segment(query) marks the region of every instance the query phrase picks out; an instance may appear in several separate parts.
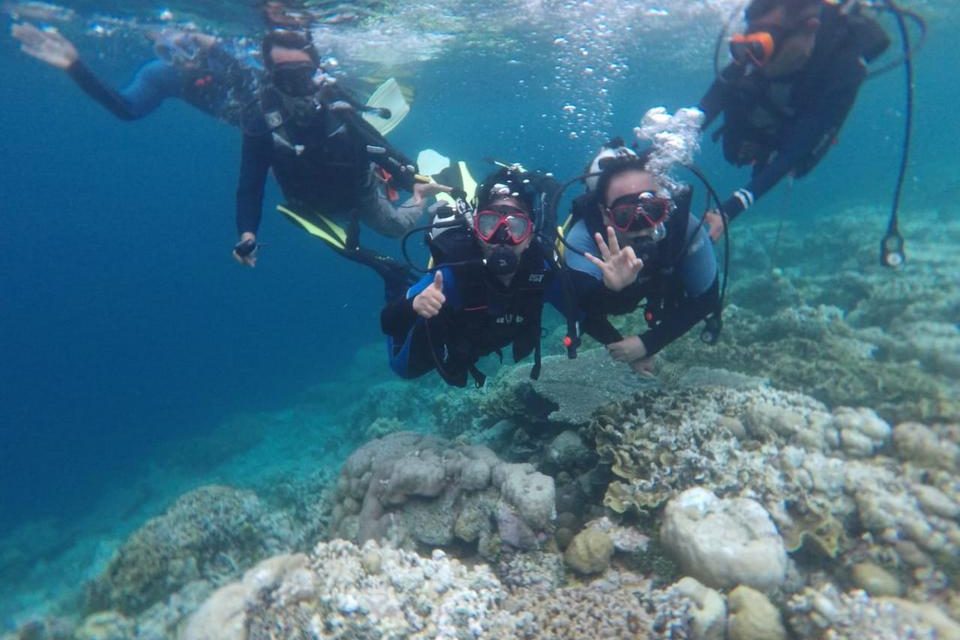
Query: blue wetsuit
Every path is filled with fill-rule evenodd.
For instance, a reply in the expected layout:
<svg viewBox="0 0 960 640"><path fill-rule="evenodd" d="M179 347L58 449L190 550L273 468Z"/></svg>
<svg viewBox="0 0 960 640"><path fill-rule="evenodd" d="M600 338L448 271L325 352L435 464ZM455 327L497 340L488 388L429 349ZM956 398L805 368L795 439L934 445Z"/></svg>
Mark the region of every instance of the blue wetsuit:
<svg viewBox="0 0 960 640"><path fill-rule="evenodd" d="M704 131L723 113L725 122L717 136L723 136L724 155L729 162L738 166L749 165L753 167L751 180L721 205L723 212L731 221L789 174L799 177L807 174L828 152L853 105L866 75L863 38L856 36L849 18L842 15L837 7L824 5L822 22L811 57L799 72L779 78L768 78L758 71L747 75L743 66L731 65L722 71L722 79L716 80L698 104L705 115ZM874 27L861 19L857 24L870 30Z"/></svg>
<svg viewBox="0 0 960 640"><path fill-rule="evenodd" d="M66 71L80 88L119 119L130 121L145 117L155 110L168 98L181 99L198 109L233 125L240 125L244 110L254 101L258 81L256 70L242 64L219 44L213 46L205 55L199 68L191 69L170 64L160 60L154 60L142 66L128 86L118 91L107 85L80 60L75 61Z"/></svg>
<svg viewBox="0 0 960 640"><path fill-rule="evenodd" d="M604 286L600 269L570 248L597 256L599 252L590 226L581 218L565 235L569 246L563 256L579 307L584 332L605 344L623 340L622 336L607 320L607 315L619 315L633 312L644 299L654 316L648 319L649 329L640 335L648 355L653 355L684 334L718 307L718 272L714 250L708 235L697 219L686 212L687 220L681 215L674 215L667 224L668 237L657 244L656 254L648 257L635 283L618 292L612 292Z"/></svg>

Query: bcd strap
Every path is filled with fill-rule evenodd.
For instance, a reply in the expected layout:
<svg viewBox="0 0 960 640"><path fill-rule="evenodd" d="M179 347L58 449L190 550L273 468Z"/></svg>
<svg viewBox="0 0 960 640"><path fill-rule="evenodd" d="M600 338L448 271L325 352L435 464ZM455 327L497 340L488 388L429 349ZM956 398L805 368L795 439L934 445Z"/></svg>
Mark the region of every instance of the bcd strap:
<svg viewBox="0 0 960 640"><path fill-rule="evenodd" d="M540 376L542 367L541 348L541 341L538 337L534 352L534 364L530 373L530 378L533 380L538 380Z"/></svg>

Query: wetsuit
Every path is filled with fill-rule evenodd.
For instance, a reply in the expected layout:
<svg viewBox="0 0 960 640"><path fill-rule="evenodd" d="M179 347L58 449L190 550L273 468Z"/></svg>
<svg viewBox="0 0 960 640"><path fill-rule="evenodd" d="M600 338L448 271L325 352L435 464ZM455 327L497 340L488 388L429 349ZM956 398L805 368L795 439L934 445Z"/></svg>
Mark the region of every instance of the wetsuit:
<svg viewBox="0 0 960 640"><path fill-rule="evenodd" d="M328 109L321 109L309 119L299 120L287 117L281 126L269 127L261 113L256 123L244 127L241 168L237 193L236 221L239 233L256 233L261 220L265 184L268 171L272 170L290 207L306 218L319 214L346 225L358 219L384 236L399 237L416 224L423 212L423 205L408 203L395 208L388 197L386 181L369 157L365 140L354 132L352 127Z"/></svg>
<svg viewBox="0 0 960 640"><path fill-rule="evenodd" d="M631 313L646 300L648 329L639 335L649 356L656 353L691 329L696 324L718 308L719 280L714 250L708 235L686 208L682 208L667 221L667 238L661 241L643 258L645 265L635 282L618 292L612 292L603 285L601 270L583 256L568 248L563 256L574 297L580 310L582 331L604 344L621 341L624 337L608 321L607 316ZM591 216L575 223L565 237L569 245L579 251L600 255L593 234L601 230L600 221Z"/></svg>
<svg viewBox="0 0 960 640"><path fill-rule="evenodd" d="M118 118L129 121L143 118L158 108L165 99L172 98L181 99L198 109L233 125L240 125L242 111L254 100L257 81L256 72L251 68L244 66L220 44L216 44L207 51L199 68L191 69L170 64L160 60L151 61L141 67L130 84L119 92L106 84L78 59L66 71L82 90Z"/></svg>
<svg viewBox="0 0 960 640"><path fill-rule="evenodd" d="M509 285L505 285L479 262L463 265L440 265L439 270L443 275L443 291L446 301L440 313L429 321L421 317L413 310L413 298L433 283L434 272L429 273L407 291L405 296L388 303L381 313L381 328L387 336L390 366L402 378L416 378L436 368L448 385L466 386L468 373L481 386L485 377L474 366L478 359L512 345L513 361L519 361L534 352L536 357L531 377L539 375L540 327L546 288L553 284L552 271L540 246L534 242L522 255L519 267ZM479 247L472 259L479 260ZM443 233L459 233L458 229Z"/></svg>
<svg viewBox="0 0 960 640"><path fill-rule="evenodd" d="M799 177L808 173L824 156L835 141L838 133L853 105L860 87L866 77L865 46L873 46L878 38L886 38L878 24L862 16L849 17L842 15L837 7L825 4L815 45L810 58L801 70L785 77L767 78L760 72L747 74L744 66L732 64L726 68L700 101L699 107L705 114L704 131L722 112L725 123L717 135L722 135L724 154L728 161L738 166L753 165L752 179L722 204L723 213L732 220L789 174ZM865 44L863 32L869 33L870 45Z"/></svg>

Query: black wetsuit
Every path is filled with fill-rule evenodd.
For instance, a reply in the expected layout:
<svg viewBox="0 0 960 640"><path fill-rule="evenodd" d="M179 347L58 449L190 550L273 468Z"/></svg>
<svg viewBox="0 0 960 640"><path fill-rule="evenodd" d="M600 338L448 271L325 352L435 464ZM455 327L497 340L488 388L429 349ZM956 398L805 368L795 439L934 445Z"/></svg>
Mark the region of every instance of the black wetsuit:
<svg viewBox="0 0 960 640"><path fill-rule="evenodd" d="M361 221L381 234L390 237L399 237L416 224L423 211L423 204L410 202L397 206L393 205L385 171L390 171L390 184L409 191L413 184L399 180L410 176L406 168L413 165L353 109L334 110L329 107L333 99L341 103L353 97L338 93L317 105L314 97L291 99L268 87L262 94L256 108L247 114L242 147L242 159L236 200L236 220L239 233L257 232L261 220L265 181L271 168L287 202L301 217L310 218L321 215L346 227ZM370 152L371 148L385 149L386 153L377 155ZM298 118L289 114L295 108L302 114Z"/></svg>
<svg viewBox="0 0 960 640"><path fill-rule="evenodd" d="M361 198L373 188L371 170L362 143L344 130L330 138L329 133L337 128L319 121L311 126L298 126L293 123L286 123L284 141L303 147L300 152L274 139L273 132L260 127L261 132L245 133L243 137L241 168L237 192L237 226L239 233L256 232L260 224L265 185L268 171L272 168L286 200L293 206L306 211L316 211L329 215L354 209Z"/></svg>
<svg viewBox="0 0 960 640"><path fill-rule="evenodd" d="M441 264L437 269L443 273L443 291L446 301L439 315L429 320L422 319L413 309L413 298L433 283L434 273L430 273L408 290L405 296L388 303L381 313L381 328L388 337L390 367L403 378L416 378L436 368L448 384L465 387L469 373L480 386L485 377L474 367L478 359L512 345L513 361L519 361L535 351L536 357L532 378L538 376L542 308L547 287L553 285L552 270L540 246L534 242L521 257L520 265L509 285L505 285L479 262L479 249L466 258L475 260L471 264L451 265ZM469 232L464 232L472 245L477 244ZM460 233L460 229L451 229L444 234Z"/></svg>
<svg viewBox="0 0 960 640"><path fill-rule="evenodd" d="M731 65L722 71L723 79L716 80L701 100L699 106L706 116L704 131L722 112L725 122L721 131L725 158L736 166L753 165L751 181L722 204L723 213L732 220L787 175L804 176L821 160L835 141L838 133L854 103L860 87L867 75L864 57L867 48L875 46L877 39L886 37L875 22L862 16L844 17L836 6L824 5L821 25L811 57L800 71L781 78L767 78L760 71L745 75L745 66Z"/></svg>

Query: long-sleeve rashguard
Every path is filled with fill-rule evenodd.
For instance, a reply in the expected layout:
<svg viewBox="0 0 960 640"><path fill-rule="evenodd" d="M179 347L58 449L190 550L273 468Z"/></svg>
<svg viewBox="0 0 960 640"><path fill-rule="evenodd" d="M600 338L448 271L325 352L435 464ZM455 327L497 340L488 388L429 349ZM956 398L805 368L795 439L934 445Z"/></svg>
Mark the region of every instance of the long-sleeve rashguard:
<svg viewBox="0 0 960 640"><path fill-rule="evenodd" d="M259 81L257 69L237 59L228 43L218 42L210 47L196 64L190 67L170 64L161 60L150 61L141 67L127 86L119 90L108 85L79 59L67 68L67 73L82 90L118 118L129 121L143 118L153 112L167 99L172 98L182 100L199 110L238 127L245 112L253 103Z"/></svg>
<svg viewBox="0 0 960 640"><path fill-rule="evenodd" d="M118 118L124 120L136 120L146 116L158 108L165 99L182 97L184 78L180 70L159 60L149 62L139 69L131 83L126 87L119 91L109 86L78 59L67 70L69 75L83 91Z"/></svg>

